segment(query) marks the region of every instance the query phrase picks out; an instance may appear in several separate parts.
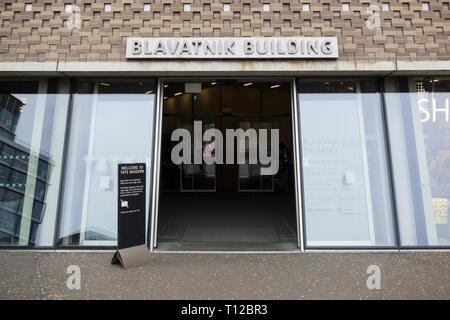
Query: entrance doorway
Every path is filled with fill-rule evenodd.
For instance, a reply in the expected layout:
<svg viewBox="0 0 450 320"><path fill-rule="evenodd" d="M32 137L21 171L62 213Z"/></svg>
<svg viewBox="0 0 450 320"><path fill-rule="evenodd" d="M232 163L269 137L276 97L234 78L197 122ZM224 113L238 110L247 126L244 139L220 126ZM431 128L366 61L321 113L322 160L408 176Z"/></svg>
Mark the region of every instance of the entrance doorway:
<svg viewBox="0 0 450 320"><path fill-rule="evenodd" d="M157 248L164 250L291 250L297 248L297 231L296 214L290 83L281 81L274 82L245 80L216 79L208 81L181 81L165 82L163 90L163 104L157 233Z"/></svg>

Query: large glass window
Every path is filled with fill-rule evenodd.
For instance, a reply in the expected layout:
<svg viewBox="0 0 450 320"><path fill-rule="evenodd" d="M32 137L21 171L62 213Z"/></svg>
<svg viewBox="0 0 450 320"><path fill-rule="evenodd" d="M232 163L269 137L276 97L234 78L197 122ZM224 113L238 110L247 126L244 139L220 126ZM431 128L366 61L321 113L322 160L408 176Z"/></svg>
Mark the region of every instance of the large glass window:
<svg viewBox="0 0 450 320"><path fill-rule="evenodd" d="M65 175L64 193L59 238L60 245L94 245L111 246L116 244L117 234L117 164L122 163L145 162L147 166L147 183L146 190L151 190L150 185L151 161L153 150L153 136L155 97L155 85L153 80L115 80L93 81L80 80L76 82L71 113L70 132ZM147 213L149 206L149 198L147 195Z"/></svg>
<svg viewBox="0 0 450 320"><path fill-rule="evenodd" d="M359 247L396 246L390 183L380 94L375 81L321 81L303 82L299 81L298 86L298 104L300 120L301 150L305 233L307 247Z"/></svg>
<svg viewBox="0 0 450 320"><path fill-rule="evenodd" d="M0 246L53 246L54 240L63 149L66 125L69 95L68 91L69 85L68 80L50 81L45 79L37 81L0 81Z"/></svg>
<svg viewBox="0 0 450 320"><path fill-rule="evenodd" d="M385 95L391 144L392 148L393 169L395 181L401 245L406 246L450 246L450 230L448 218L450 199L450 110L449 104L450 96L450 78L438 77L423 77L414 79L386 79L386 91Z"/></svg>

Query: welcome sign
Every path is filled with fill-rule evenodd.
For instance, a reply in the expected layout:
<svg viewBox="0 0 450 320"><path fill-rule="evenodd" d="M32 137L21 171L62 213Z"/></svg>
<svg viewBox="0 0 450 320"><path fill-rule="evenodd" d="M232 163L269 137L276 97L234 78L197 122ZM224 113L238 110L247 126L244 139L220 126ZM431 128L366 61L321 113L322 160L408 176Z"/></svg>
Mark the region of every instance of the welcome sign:
<svg viewBox="0 0 450 320"><path fill-rule="evenodd" d="M338 58L337 37L259 37L255 38L251 37L224 37L216 38L211 37L207 38L127 38L126 57L132 59L225 59L272 59L287 58L291 59L304 58Z"/></svg>

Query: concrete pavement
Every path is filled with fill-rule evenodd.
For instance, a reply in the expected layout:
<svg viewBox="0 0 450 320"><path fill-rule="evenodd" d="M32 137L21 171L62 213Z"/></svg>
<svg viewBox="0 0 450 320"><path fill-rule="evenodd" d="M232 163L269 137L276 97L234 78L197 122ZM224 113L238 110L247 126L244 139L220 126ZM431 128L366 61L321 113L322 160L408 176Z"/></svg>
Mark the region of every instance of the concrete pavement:
<svg viewBox="0 0 450 320"><path fill-rule="evenodd" d="M113 252L48 252L26 251L0 251L0 299L450 299L450 252L397 252L350 253L346 252L274 253L154 253L150 265L124 271L120 266L110 264ZM368 290L366 283L368 277L367 268L371 265L378 265L381 270L381 289ZM66 272L69 265L76 265L80 267L81 275L81 289L69 290L66 283L69 276Z"/></svg>

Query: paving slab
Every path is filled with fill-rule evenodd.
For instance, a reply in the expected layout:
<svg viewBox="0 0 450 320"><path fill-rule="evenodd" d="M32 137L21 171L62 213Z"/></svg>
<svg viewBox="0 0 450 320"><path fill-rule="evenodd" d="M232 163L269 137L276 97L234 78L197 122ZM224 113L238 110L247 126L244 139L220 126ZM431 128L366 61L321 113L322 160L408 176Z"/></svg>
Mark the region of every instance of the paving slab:
<svg viewBox="0 0 450 320"><path fill-rule="evenodd" d="M0 299L39 299L43 298L43 294L40 279L40 273L38 269L37 255L32 253L18 253L14 252L4 254L0 253Z"/></svg>

